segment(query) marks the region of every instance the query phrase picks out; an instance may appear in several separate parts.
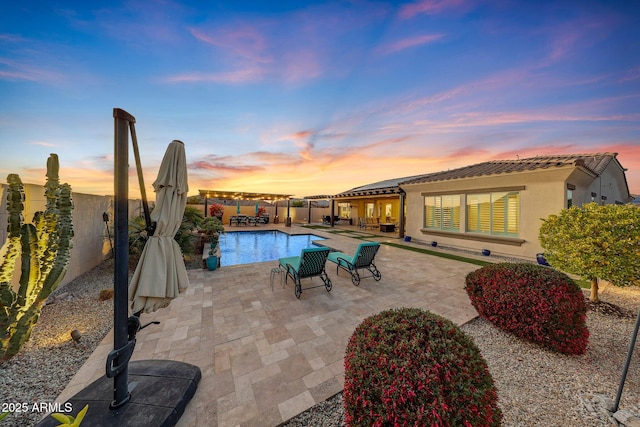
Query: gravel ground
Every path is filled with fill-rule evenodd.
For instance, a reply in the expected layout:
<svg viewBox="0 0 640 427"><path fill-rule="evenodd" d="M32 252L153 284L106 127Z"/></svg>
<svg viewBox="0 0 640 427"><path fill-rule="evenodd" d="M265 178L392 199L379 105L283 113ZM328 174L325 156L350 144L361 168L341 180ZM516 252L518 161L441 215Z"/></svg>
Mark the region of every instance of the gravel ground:
<svg viewBox="0 0 640 427"><path fill-rule="evenodd" d="M624 289L609 287L599 293L603 303L597 310L589 310L587 317L591 341L585 355L577 357L565 356L548 351L504 333L480 318L462 326L462 330L473 338L483 354L497 387L504 426L616 426L615 422L598 401L603 396L615 399L637 312L640 307L640 289ZM112 326L113 309L112 300L100 301L99 292L113 287L113 261L109 260L55 292L51 303L45 306L29 343L16 357L0 364L0 404L53 402ZM287 426L342 426L342 394L340 393L283 424ZM640 350L637 344L619 408L640 415ZM1 422L2 426L28 426L37 423L42 414L30 412L10 415ZM70 340L70 331L75 329L83 334L78 344Z"/></svg>

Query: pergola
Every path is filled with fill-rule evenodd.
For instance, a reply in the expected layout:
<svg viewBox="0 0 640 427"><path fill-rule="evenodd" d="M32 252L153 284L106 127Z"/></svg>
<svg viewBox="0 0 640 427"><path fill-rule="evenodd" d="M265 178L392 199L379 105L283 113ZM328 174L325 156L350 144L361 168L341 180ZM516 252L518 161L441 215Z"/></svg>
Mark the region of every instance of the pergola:
<svg viewBox="0 0 640 427"><path fill-rule="evenodd" d="M267 193L251 192L230 191L210 190L199 190L200 196L204 198L204 216L207 216L208 199L210 198L224 200L252 200L256 201L261 200L270 202L282 200L287 200L287 218L289 218L290 200L293 195ZM276 216L277 214L277 203L276 205Z"/></svg>
<svg viewBox="0 0 640 427"><path fill-rule="evenodd" d="M333 228L334 226L334 220L335 202L334 200L335 196L331 195L314 195L310 196L305 196L304 199L309 200L309 223L311 223L311 205L310 201L313 200L330 200L331 202L331 207L330 224Z"/></svg>

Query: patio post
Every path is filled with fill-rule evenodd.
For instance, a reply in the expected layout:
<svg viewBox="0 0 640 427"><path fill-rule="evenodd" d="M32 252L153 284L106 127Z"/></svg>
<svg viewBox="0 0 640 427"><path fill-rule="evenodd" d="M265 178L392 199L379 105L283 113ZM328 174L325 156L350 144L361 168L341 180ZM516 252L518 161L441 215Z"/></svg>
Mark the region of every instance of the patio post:
<svg viewBox="0 0 640 427"><path fill-rule="evenodd" d="M308 224L311 224L311 200L309 199L307 200L308 206Z"/></svg>
<svg viewBox="0 0 640 427"><path fill-rule="evenodd" d="M404 238L405 234L405 219L404 215L405 205L405 194L402 190L399 195L399 210L400 208L399 217L399 238Z"/></svg>
<svg viewBox="0 0 640 427"><path fill-rule="evenodd" d="M287 215L285 225L288 227L292 226L291 225L290 208L290 198L288 198L287 201Z"/></svg>
<svg viewBox="0 0 640 427"><path fill-rule="evenodd" d="M335 199L331 199L331 206L330 223L331 227L334 227L335 225L334 217L335 207Z"/></svg>

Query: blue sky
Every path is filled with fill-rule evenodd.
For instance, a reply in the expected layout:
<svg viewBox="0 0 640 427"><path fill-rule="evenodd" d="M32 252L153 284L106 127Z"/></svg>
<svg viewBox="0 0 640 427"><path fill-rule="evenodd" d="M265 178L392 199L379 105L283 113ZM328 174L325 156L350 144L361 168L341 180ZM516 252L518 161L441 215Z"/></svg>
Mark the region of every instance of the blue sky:
<svg viewBox="0 0 640 427"><path fill-rule="evenodd" d="M285 193L299 196L335 193L378 180L444 170L490 160L553 154L618 152L633 194L640 194L640 3L633 1L502 1L431 0L411 2L304 2L300 1L190 2L141 0L133 1L31 1L6 3L0 16L0 176L18 172L24 182L43 183L47 156L53 152L60 156L62 181L69 182L77 193L113 194L113 107L122 108L134 115L148 194L168 142L178 138L186 143L191 196L199 189ZM137 180L130 181L132 195L137 194Z"/></svg>

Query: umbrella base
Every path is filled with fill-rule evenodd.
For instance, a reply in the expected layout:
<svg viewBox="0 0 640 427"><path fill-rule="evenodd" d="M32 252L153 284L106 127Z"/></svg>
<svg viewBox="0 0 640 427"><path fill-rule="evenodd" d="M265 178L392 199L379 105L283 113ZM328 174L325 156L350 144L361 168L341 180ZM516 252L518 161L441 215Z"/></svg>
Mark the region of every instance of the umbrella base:
<svg viewBox="0 0 640 427"><path fill-rule="evenodd" d="M186 406L193 396L201 377L200 367L181 362L165 360L145 360L143 361L131 361L128 366L128 376L131 398L129 402L120 408L113 410L109 409L113 396L114 380L104 376L95 381L68 400L72 407L72 412L64 414L74 416L88 404L89 408L82 422L82 427L95 426L172 426L176 424L184 412ZM43 427L61 425L53 417L47 416L36 426Z"/></svg>

